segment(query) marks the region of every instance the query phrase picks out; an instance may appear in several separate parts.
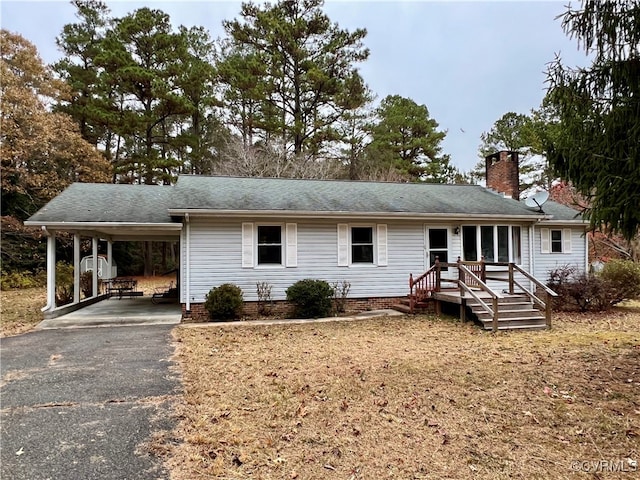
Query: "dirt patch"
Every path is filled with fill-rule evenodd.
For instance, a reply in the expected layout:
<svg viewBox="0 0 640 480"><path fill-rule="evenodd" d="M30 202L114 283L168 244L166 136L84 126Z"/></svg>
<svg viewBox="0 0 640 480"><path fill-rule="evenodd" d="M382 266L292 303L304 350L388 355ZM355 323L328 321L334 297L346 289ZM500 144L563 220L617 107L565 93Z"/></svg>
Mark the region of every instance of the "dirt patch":
<svg viewBox="0 0 640 480"><path fill-rule="evenodd" d="M172 437L183 441L170 447L168 464L174 480L216 478L364 479L369 478L523 478L573 478L572 461L623 461L640 460L640 310L632 308L600 316L557 315L552 331L487 333L471 325L430 317L370 319L356 322L237 328L176 328L177 356L183 371L185 398L177 413L182 420ZM605 478L628 478L628 472L617 472Z"/></svg>

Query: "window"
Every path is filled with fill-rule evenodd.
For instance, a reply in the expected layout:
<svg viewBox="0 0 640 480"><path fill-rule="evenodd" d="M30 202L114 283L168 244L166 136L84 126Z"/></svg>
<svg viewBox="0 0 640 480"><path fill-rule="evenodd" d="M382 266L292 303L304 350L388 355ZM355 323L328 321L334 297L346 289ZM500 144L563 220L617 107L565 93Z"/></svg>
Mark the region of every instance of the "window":
<svg viewBox="0 0 640 480"><path fill-rule="evenodd" d="M373 244L373 227L351 227L351 259L352 263L373 263L374 259L373 252L374 245Z"/></svg>
<svg viewBox="0 0 640 480"><path fill-rule="evenodd" d="M429 266L434 266L437 257L440 262L448 262L448 228L434 228L428 227L428 238ZM447 271L449 267L443 267L442 270Z"/></svg>
<svg viewBox="0 0 640 480"><path fill-rule="evenodd" d="M562 238L562 230L551 230L550 235L551 233L551 253L562 253L563 249L562 248L563 243Z"/></svg>
<svg viewBox="0 0 640 480"><path fill-rule="evenodd" d="M495 261L494 258L494 226L481 226L481 249L482 255L486 261L491 262Z"/></svg>
<svg viewBox="0 0 640 480"><path fill-rule="evenodd" d="M514 226L502 225L498 226L492 225L485 225L481 226L462 226L462 236L463 258L467 261L479 261L483 256L485 261L490 262L512 262L520 264L522 260L521 249L521 230L519 226Z"/></svg>
<svg viewBox="0 0 640 480"><path fill-rule="evenodd" d="M477 249L476 226L462 226L463 242L463 256L465 260L472 261L477 261Z"/></svg>
<svg viewBox="0 0 640 480"><path fill-rule="evenodd" d="M509 262L509 228L506 226L497 226L497 247L498 253L497 262Z"/></svg>
<svg viewBox="0 0 640 480"><path fill-rule="evenodd" d="M261 226L263 225L257 227L257 256L258 264L282 264L282 230L281 226Z"/></svg>
<svg viewBox="0 0 640 480"><path fill-rule="evenodd" d="M571 229L557 229L541 228L540 231L541 249L541 253L571 253L572 249Z"/></svg>
<svg viewBox="0 0 640 480"><path fill-rule="evenodd" d="M250 221L242 223L241 235L242 268L254 268L258 266L276 266L297 267L297 223L287 223L283 225L256 225Z"/></svg>
<svg viewBox="0 0 640 480"><path fill-rule="evenodd" d="M378 224L374 226L366 226L343 224L337 224L337 266L348 267L352 265L374 264L380 267L388 266L387 247L387 224Z"/></svg>
<svg viewBox="0 0 640 480"><path fill-rule="evenodd" d="M511 227L512 233L512 259L514 263L518 264L522 264L521 247L521 228L516 226Z"/></svg>

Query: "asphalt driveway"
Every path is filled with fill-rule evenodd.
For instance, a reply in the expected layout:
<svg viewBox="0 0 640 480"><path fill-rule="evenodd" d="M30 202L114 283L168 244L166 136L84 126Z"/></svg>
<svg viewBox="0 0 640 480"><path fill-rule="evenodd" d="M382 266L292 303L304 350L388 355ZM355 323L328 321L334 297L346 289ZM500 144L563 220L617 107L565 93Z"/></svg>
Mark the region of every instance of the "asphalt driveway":
<svg viewBox="0 0 640 480"><path fill-rule="evenodd" d="M169 478L159 459L154 456L148 444L154 432L169 431L175 426L170 413L172 403L181 392L180 382L172 367L171 325L146 325L142 327L112 327L39 331L0 340L0 478L18 480L72 480L76 479L153 480Z"/></svg>

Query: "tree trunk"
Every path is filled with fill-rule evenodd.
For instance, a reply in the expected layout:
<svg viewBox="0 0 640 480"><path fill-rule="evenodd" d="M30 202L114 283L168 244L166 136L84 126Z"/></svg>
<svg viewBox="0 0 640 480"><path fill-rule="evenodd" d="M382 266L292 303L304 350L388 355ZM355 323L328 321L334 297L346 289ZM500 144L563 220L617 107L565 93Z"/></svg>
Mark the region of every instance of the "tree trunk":
<svg viewBox="0 0 640 480"><path fill-rule="evenodd" d="M144 276L153 276L153 271L152 252L153 242L149 241L145 241L143 245L144 269Z"/></svg>

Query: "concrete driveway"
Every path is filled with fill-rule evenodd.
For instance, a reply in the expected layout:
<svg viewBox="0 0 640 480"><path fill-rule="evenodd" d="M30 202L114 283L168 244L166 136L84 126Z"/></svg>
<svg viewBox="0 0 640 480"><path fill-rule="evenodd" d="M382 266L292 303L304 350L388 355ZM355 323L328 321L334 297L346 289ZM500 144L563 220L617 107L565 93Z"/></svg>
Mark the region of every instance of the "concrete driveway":
<svg viewBox="0 0 640 480"><path fill-rule="evenodd" d="M171 334L172 325L144 325L146 326L69 329L38 331L1 340L0 429L0 478L18 480L130 479L153 480L169 478L159 459L152 454L147 444L154 432L169 431L175 426L171 414L171 406L181 392L181 387L170 358L173 352Z"/></svg>

